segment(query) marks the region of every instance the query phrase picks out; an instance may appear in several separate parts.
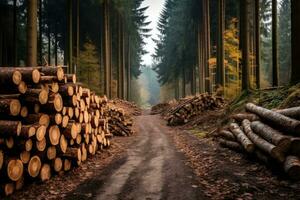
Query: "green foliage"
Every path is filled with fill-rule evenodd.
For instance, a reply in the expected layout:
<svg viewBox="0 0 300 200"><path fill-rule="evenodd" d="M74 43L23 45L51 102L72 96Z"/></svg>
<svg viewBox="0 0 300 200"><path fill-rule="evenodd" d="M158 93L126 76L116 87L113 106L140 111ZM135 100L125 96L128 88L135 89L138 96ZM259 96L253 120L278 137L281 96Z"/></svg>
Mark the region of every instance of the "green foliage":
<svg viewBox="0 0 300 200"><path fill-rule="evenodd" d="M100 71L99 56L96 50L96 48L94 44L89 40L88 41L84 43L83 49L80 53L80 66L82 66L78 68L78 76L79 81L85 84L94 91L99 94L100 94L102 87L101 89L102 84L100 84L100 78L101 80Z"/></svg>

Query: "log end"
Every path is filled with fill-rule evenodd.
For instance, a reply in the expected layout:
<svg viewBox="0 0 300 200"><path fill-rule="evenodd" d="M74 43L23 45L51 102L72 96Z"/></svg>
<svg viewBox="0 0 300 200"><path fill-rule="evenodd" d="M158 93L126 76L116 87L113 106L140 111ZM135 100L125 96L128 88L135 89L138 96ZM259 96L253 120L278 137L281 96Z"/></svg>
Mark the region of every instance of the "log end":
<svg viewBox="0 0 300 200"><path fill-rule="evenodd" d="M41 161L39 157L37 156L33 156L30 160L28 166L28 174L32 177L34 178L37 177L40 171L41 167Z"/></svg>
<svg viewBox="0 0 300 200"><path fill-rule="evenodd" d="M23 174L23 164L21 160L17 159L12 159L14 160L10 160L7 166L7 174L10 180L15 181L19 180Z"/></svg>
<svg viewBox="0 0 300 200"><path fill-rule="evenodd" d="M57 145L59 144L60 134L60 130L58 126L56 125L52 126L51 126L49 130L49 135L50 143L53 145Z"/></svg>
<svg viewBox="0 0 300 200"><path fill-rule="evenodd" d="M19 85L20 84L22 80L22 76L21 72L16 70L17 71L14 71L12 76L12 80L15 85Z"/></svg>
<svg viewBox="0 0 300 200"><path fill-rule="evenodd" d="M37 84L38 83L40 82L41 75L39 71L40 70L34 69L32 72L32 79L33 83Z"/></svg>
<svg viewBox="0 0 300 200"><path fill-rule="evenodd" d="M21 104L19 100L15 99L13 99L10 104L10 114L13 116L18 116L21 110Z"/></svg>

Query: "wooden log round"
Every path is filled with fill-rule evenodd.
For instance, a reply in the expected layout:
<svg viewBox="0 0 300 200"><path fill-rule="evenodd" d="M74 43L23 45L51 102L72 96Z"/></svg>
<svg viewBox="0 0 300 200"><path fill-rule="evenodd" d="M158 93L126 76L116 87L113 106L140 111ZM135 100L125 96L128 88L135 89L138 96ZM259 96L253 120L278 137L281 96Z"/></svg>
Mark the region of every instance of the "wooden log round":
<svg viewBox="0 0 300 200"><path fill-rule="evenodd" d="M43 152L46 148L47 142L46 143L46 138L45 137L40 141L36 141L36 148L39 152Z"/></svg>
<svg viewBox="0 0 300 200"><path fill-rule="evenodd" d="M19 100L15 99L0 99L0 114L14 116L18 116L21 110L21 104Z"/></svg>
<svg viewBox="0 0 300 200"><path fill-rule="evenodd" d="M298 180L300 179L300 161L298 157L294 156L288 156L285 161L284 165L284 169L285 171L291 179Z"/></svg>
<svg viewBox="0 0 300 200"><path fill-rule="evenodd" d="M64 153L66 152L68 146L68 142L63 134L60 136L60 140L59 144L61 152Z"/></svg>
<svg viewBox="0 0 300 200"><path fill-rule="evenodd" d="M56 76L59 82L60 81L64 81L64 71L62 67L58 66L59 67L48 66L46 67L42 67L41 70L40 70L43 75L50 76Z"/></svg>
<svg viewBox="0 0 300 200"><path fill-rule="evenodd" d="M7 148L10 149L12 149L14 146L15 142L13 137L9 137L5 139L5 143Z"/></svg>
<svg viewBox="0 0 300 200"><path fill-rule="evenodd" d="M30 151L22 151L20 154L20 160L21 160L23 164L27 164L30 160Z"/></svg>
<svg viewBox="0 0 300 200"><path fill-rule="evenodd" d="M56 158L57 150L56 152L56 147L55 146L51 146L47 148L47 156L48 160L52 160Z"/></svg>
<svg viewBox="0 0 300 200"><path fill-rule="evenodd" d="M76 139L78 133L76 123L69 122L66 128L63 132L64 136L69 139Z"/></svg>
<svg viewBox="0 0 300 200"><path fill-rule="evenodd" d="M69 171L71 168L72 164L70 160L68 159L64 159L63 163L64 161L63 165L64 171Z"/></svg>
<svg viewBox="0 0 300 200"><path fill-rule="evenodd" d="M0 81L1 85L10 84L19 85L22 80L22 75L20 71L16 69L9 70L6 68L2 68L1 66L0 71Z"/></svg>
<svg viewBox="0 0 300 200"><path fill-rule="evenodd" d="M25 94L28 88L27 89L27 85L24 81L20 81L22 82L18 85L18 92L22 94Z"/></svg>
<svg viewBox="0 0 300 200"><path fill-rule="evenodd" d="M24 176L22 176L19 180L15 182L15 189L17 190L21 190L23 188L24 184Z"/></svg>
<svg viewBox="0 0 300 200"><path fill-rule="evenodd" d="M42 125L38 127L36 131L36 135L35 133L37 141L42 141L45 137L47 130L45 125Z"/></svg>
<svg viewBox="0 0 300 200"><path fill-rule="evenodd" d="M31 125L22 125L21 131L19 135L20 137L27 138L33 137L36 133L36 129L35 126Z"/></svg>
<svg viewBox="0 0 300 200"><path fill-rule="evenodd" d="M22 123L19 121L14 121L0 120L0 134L7 137L8 136L15 136L15 135L19 136L21 132L22 127Z"/></svg>
<svg viewBox="0 0 300 200"><path fill-rule="evenodd" d="M68 126L69 120L69 116L65 115L64 115L62 119L62 125L60 125L64 128L66 128Z"/></svg>
<svg viewBox="0 0 300 200"><path fill-rule="evenodd" d="M17 181L18 180L22 177L23 173L23 164L21 160L17 159L11 159L8 161L7 168L7 174L9 179L13 181Z"/></svg>
<svg viewBox="0 0 300 200"><path fill-rule="evenodd" d="M52 162L52 165L55 172L60 172L62 170L63 164L62 159L60 157L56 157Z"/></svg>
<svg viewBox="0 0 300 200"><path fill-rule="evenodd" d="M30 159L27 169L29 175L34 178L37 177L40 171L42 164L40 158L38 156L34 156Z"/></svg>
<svg viewBox="0 0 300 200"><path fill-rule="evenodd" d="M54 146L59 144L60 137L61 133L60 135L60 130L58 126L56 125L54 125L50 127L49 132L49 139L51 144L54 145Z"/></svg>
<svg viewBox="0 0 300 200"><path fill-rule="evenodd" d="M230 125L230 129L237 139L242 145L247 152L249 153L253 153L255 148L255 146L251 140L246 136L244 132L240 129L239 125L235 123L231 123Z"/></svg>
<svg viewBox="0 0 300 200"><path fill-rule="evenodd" d="M41 181L44 181L42 182L49 180L51 177L51 168L49 164L45 163L44 163L41 168L40 173L40 177Z"/></svg>
<svg viewBox="0 0 300 200"><path fill-rule="evenodd" d="M29 112L27 106L22 106L20 112L20 116L24 118L26 118L27 117Z"/></svg>
<svg viewBox="0 0 300 200"><path fill-rule="evenodd" d="M6 184L1 185L1 191L3 191L3 194L6 196L8 196L14 193L15 187L14 183L10 182L8 183L4 183Z"/></svg>

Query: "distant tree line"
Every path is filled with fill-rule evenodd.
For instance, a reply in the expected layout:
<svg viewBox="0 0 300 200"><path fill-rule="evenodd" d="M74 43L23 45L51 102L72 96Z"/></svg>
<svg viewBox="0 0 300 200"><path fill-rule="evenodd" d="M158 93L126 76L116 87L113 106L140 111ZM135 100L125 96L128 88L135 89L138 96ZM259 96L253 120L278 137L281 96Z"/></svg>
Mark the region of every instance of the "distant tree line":
<svg viewBox="0 0 300 200"><path fill-rule="evenodd" d="M292 27L299 27L298 20L293 15L292 9L299 10L298 1L288 0L166 0L159 21L158 28L160 33L156 41L156 51L153 56L156 65L155 69L158 74L161 85L168 85L173 87L165 87L177 98L191 94L207 92L211 93L216 92L231 98L237 96L243 91L247 92L256 89L275 87L292 83L298 83L300 79L295 78L296 75L290 72L299 70L299 65L292 65L293 58L297 61L297 57L292 57L292 51L300 52L291 46L292 36L298 37L299 33L294 31Z"/></svg>
<svg viewBox="0 0 300 200"><path fill-rule="evenodd" d="M52 65L68 65L68 73L76 73L80 81L93 87L98 93L107 95L110 97L118 97L126 99L130 99L131 78L139 76L140 72L141 60L142 55L146 53L143 48L144 44L143 38L149 37L147 26L149 23L145 14L146 7L141 7L143 0L70 0L0 0L0 23L1 27L0 34L0 66L34 66L47 64Z"/></svg>

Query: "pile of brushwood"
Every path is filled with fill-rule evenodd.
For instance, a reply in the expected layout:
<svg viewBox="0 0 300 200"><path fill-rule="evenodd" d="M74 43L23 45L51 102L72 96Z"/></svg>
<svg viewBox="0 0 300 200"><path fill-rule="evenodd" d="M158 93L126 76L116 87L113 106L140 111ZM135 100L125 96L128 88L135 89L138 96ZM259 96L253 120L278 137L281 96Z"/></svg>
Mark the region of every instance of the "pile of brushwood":
<svg viewBox="0 0 300 200"><path fill-rule="evenodd" d="M69 171L73 167L80 165L90 156L100 152L102 149L110 146L110 138L114 135L131 135L131 130L132 120L124 117L124 111L118 108L109 106L107 98L98 96L88 88L76 82L76 76L72 74L65 74L63 67L48 67L42 67L0 68L0 175L1 179L0 186L0 191L2 195L8 195L22 188L24 184L29 183L35 180L46 181L56 174L60 174L65 171Z"/></svg>
<svg viewBox="0 0 300 200"><path fill-rule="evenodd" d="M300 162L299 158L300 154L300 107L295 107L279 110L271 110L248 103L245 107L247 112L231 115L232 121L228 126L221 128L217 135L219 143L223 146L237 151L256 156L258 159L267 164L274 163L281 166L291 179L300 180Z"/></svg>
<svg viewBox="0 0 300 200"><path fill-rule="evenodd" d="M223 107L225 102L223 98L218 96L210 95L206 93L198 95L184 98L179 100L177 104L175 106L171 106L166 112L165 110L165 118L168 122L168 126L173 126L180 125L188 123L191 118L195 116L199 115L205 111L210 110L214 110Z"/></svg>

